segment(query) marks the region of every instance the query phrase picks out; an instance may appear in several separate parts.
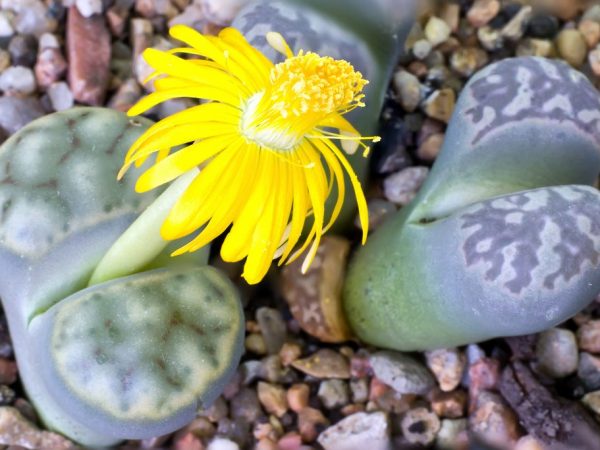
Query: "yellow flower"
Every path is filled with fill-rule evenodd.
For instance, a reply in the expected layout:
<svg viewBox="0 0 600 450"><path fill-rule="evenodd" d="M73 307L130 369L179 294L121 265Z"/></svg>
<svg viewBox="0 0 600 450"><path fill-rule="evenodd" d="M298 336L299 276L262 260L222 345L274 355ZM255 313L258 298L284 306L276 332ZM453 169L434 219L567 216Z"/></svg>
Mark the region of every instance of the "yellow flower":
<svg viewBox="0 0 600 450"><path fill-rule="evenodd" d="M295 56L279 33L267 33L267 41L287 58L276 66L248 42L236 29L223 29L217 37L203 35L188 27L179 25L170 29L170 35L190 46L164 52L152 48L144 51L144 58L152 67L155 92L142 99L128 111L128 115L138 115L164 101L180 97L203 99L207 101L166 118L149 128L133 145L127 154L119 178L133 164L138 166L156 152L156 162L137 179L136 191L144 192L169 182L199 166L201 170L175 204L162 226L161 235L168 240L178 239L200 230L196 237L176 251L174 255L198 250L231 227L224 240L221 250L222 259L232 262L246 258L243 276L251 284L259 282L267 272L273 259L279 258L279 264L291 262L310 246L303 265L305 271L313 260L322 235L331 227L341 211L345 189L344 172L348 173L356 198L365 242L368 225L366 202L359 182L344 155L331 139L340 139L344 150L352 154L360 145L369 150L362 140L378 141L377 137L363 138L342 114L363 105L361 92L367 82L348 62L301 51ZM337 185L337 200L330 217L326 217L324 203ZM304 223L312 215L312 228L303 238ZM192 55L192 59L182 59L178 54Z"/></svg>

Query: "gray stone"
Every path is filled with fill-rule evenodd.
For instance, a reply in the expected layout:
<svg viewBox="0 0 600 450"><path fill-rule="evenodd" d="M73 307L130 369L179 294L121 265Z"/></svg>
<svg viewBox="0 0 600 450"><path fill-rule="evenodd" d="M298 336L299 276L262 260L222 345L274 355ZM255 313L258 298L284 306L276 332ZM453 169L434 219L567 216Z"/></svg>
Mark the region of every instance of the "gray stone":
<svg viewBox="0 0 600 450"><path fill-rule="evenodd" d="M523 6L515 16L503 27L501 31L501 35L506 39L513 41L518 41L524 34L528 23L531 18L533 10L531 6Z"/></svg>
<svg viewBox="0 0 600 450"><path fill-rule="evenodd" d="M467 419L445 419L441 421L441 425L438 434L437 433L435 448L442 450L455 450L463 447L459 444L463 443L466 448L466 432L468 423ZM461 434L465 436L461 440Z"/></svg>
<svg viewBox="0 0 600 450"><path fill-rule="evenodd" d="M73 107L74 103L73 95L67 83L65 82L56 82L49 86L47 93L49 97L52 106L55 111L59 111L67 109Z"/></svg>
<svg viewBox="0 0 600 450"><path fill-rule="evenodd" d="M589 390L596 390L600 389L600 358L597 357L586 352L581 352L579 358L579 362L577 372L578 377L581 379L585 387Z"/></svg>
<svg viewBox="0 0 600 450"><path fill-rule="evenodd" d="M403 70L399 70L394 74L393 81L393 86L400 102L404 110L408 112L413 112L419 105L422 99L422 88L418 78L409 72Z"/></svg>
<svg viewBox="0 0 600 450"><path fill-rule="evenodd" d="M36 84L34 74L30 68L21 66L14 66L6 69L0 76L0 90L4 91L5 94L12 95L28 95L32 93L36 90Z"/></svg>
<svg viewBox="0 0 600 450"><path fill-rule="evenodd" d="M403 206L408 204L415 197L417 192L426 178L429 172L427 167L416 166L409 167L400 171L387 176L384 180L384 196L390 201Z"/></svg>
<svg viewBox="0 0 600 450"><path fill-rule="evenodd" d="M359 449L380 450L390 450L391 446L390 433L388 419L385 413L381 412L377 412L369 414L361 412L349 416L328 428L319 435L318 442L325 450L355 450Z"/></svg>
<svg viewBox="0 0 600 450"><path fill-rule="evenodd" d="M565 377L573 373L577 370L578 360L578 351L576 337L571 331L559 328L554 328L543 332L539 336L536 347L536 355L539 369L550 377L557 378Z"/></svg>
<svg viewBox="0 0 600 450"><path fill-rule="evenodd" d="M410 357L398 352L386 351L381 351L372 355L370 360L373 371L376 377L399 393L404 394L417 394L422 395L426 393L435 386L435 381L431 374L424 365Z"/></svg>
<svg viewBox="0 0 600 450"><path fill-rule="evenodd" d="M418 59L422 60L426 58L430 53L432 49L432 45L427 39L421 39L416 41L412 47L412 51L414 56Z"/></svg>
<svg viewBox="0 0 600 450"><path fill-rule="evenodd" d="M334 409L348 404L349 400L349 391L347 383L345 381L338 379L324 380L320 384L319 389L317 394L323 405L328 409Z"/></svg>
<svg viewBox="0 0 600 450"><path fill-rule="evenodd" d="M352 401L354 403L363 403L368 400L369 390L369 386L366 378L354 378L349 381Z"/></svg>
<svg viewBox="0 0 600 450"><path fill-rule="evenodd" d="M272 308L262 307L257 310L256 317L269 354L278 354L282 347L285 341L287 332L286 325L278 311Z"/></svg>
<svg viewBox="0 0 600 450"><path fill-rule="evenodd" d="M16 65L29 67L33 67L36 60L37 50L38 45L37 40L33 35L22 35L20 34L15 36L10 40L8 48L11 58L13 64Z"/></svg>
<svg viewBox="0 0 600 450"><path fill-rule="evenodd" d="M42 116L45 112L37 98L29 97L22 98L9 96L0 97L0 127L9 134L13 134L21 128L33 120Z"/></svg>
<svg viewBox="0 0 600 450"><path fill-rule="evenodd" d="M503 48L504 40L499 30L493 28L489 26L485 26L478 29L477 32L477 37L479 41L483 48L490 51L495 51Z"/></svg>
<svg viewBox="0 0 600 450"><path fill-rule="evenodd" d="M257 421L259 417L263 414L257 394L255 389L244 387L239 392L230 402L230 408L232 419L244 418L248 423L253 423Z"/></svg>
<svg viewBox="0 0 600 450"><path fill-rule="evenodd" d="M8 37L12 36L15 32L12 21L14 20L14 15L7 11L0 11L0 37Z"/></svg>

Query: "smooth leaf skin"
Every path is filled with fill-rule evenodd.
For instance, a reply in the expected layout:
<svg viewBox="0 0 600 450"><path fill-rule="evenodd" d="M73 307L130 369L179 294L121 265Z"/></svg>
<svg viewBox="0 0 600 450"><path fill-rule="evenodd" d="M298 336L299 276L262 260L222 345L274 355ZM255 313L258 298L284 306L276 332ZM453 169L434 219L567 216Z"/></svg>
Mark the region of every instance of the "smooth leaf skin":
<svg viewBox="0 0 600 450"><path fill-rule="evenodd" d="M365 88L365 107L356 109L345 116L365 137L377 134L379 118L389 81L403 48L405 40L415 20L418 0L326 0L264 0L252 3L241 10L232 25L243 33L250 43L274 61L278 62L284 58L268 45L265 36L267 31L281 32L295 53L302 49L348 61L370 82ZM352 223L356 212L356 199L348 189L341 214L334 228L340 230ZM355 153L347 156L364 188L367 179L369 158L363 156L361 149ZM335 187L327 204L328 212L334 208ZM350 180L346 177L347 186Z"/></svg>
<svg viewBox="0 0 600 450"><path fill-rule="evenodd" d="M47 390L68 417L78 421L104 436L120 439L133 439L169 433L191 421L199 407L211 404L220 393L235 371L243 348L244 326L243 311L236 288L222 273L205 265L199 268L161 269L122 278L77 292L34 319L30 326L31 340L35 343L36 358Z"/></svg>
<svg viewBox="0 0 600 450"><path fill-rule="evenodd" d="M466 344L495 337L533 333L565 321L592 300L600 290L600 249L596 224L600 222L600 199L596 190L571 184L592 185L600 171L600 98L588 81L564 63L532 58L514 58L492 65L475 76L464 89L448 129L442 151L425 183L415 200L380 227L357 252L351 262L344 290L344 304L351 326L359 337L369 343L399 350L419 350ZM515 293L504 285L516 277L530 282ZM507 106L529 92L536 94L530 103L518 103L505 114ZM465 217L481 209L481 223L467 227ZM503 215L489 206L490 201L512 206ZM561 261L559 277L546 287L544 283ZM486 257L481 256L490 242L499 247ZM536 216L534 203L527 197L536 193L540 209ZM557 200L549 207L543 206L545 195ZM520 212L524 212L524 226L517 226ZM588 255L581 262L572 255ZM489 83L502 88L497 93ZM532 211L518 211L521 207Z"/></svg>
<svg viewBox="0 0 600 450"><path fill-rule="evenodd" d="M198 402L208 402L216 395L238 361L242 345L238 335L242 330L241 309L237 295L227 280L213 269L205 268L207 253L202 251L179 258L166 256L182 242L173 242L136 275L102 283L85 290L96 265L119 237L160 193L160 189L141 195L134 191L135 180L143 168L132 169L120 183L115 179L126 151L151 123L144 119L130 119L124 113L98 108L77 108L47 116L31 123L7 140L0 149L0 295L8 320L21 378L29 397L47 426L62 433L88 447L112 445L125 438L154 436L174 430L192 417ZM115 371L94 370L97 382L78 389L85 366L89 368L91 353L106 346L116 349L146 369L135 384L149 389L138 397L136 420L119 415L119 410L102 407L89 399L94 396L114 400L117 385L124 375ZM197 383L182 383L180 399L169 407L157 407L157 403L168 391L149 367L151 357L161 367L154 352L163 349L168 370L184 370L192 361ZM226 338L210 333L203 340L192 339L189 330L175 321L163 322L177 311L191 327L209 327L221 307L227 309ZM119 325L123 342L127 342L128 353L100 333L96 342L83 328L95 321L100 328L109 320ZM202 381L197 370L201 346L220 345L217 367L205 364ZM69 350L57 350L55 336L68 318L72 341L58 346ZM188 341L199 345L184 357L172 349L173 345L185 348ZM175 335L161 346L157 342L166 332ZM75 352L74 348L81 352L75 365L67 356ZM154 236L140 236L139 245L146 245ZM210 300L218 304L208 314L205 310ZM152 411L142 414L143 405L152 405ZM139 328L139 322L153 326Z"/></svg>

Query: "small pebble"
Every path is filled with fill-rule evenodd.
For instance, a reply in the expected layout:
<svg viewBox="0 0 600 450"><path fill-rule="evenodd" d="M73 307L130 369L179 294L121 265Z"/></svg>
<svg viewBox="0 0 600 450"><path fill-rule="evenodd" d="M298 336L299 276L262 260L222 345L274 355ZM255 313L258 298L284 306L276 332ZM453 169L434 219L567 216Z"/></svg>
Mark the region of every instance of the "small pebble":
<svg viewBox="0 0 600 450"><path fill-rule="evenodd" d="M546 39L553 39L560 29L560 24L556 17L546 14L539 13L532 16L529 22L527 30L527 35L535 38Z"/></svg>
<svg viewBox="0 0 600 450"><path fill-rule="evenodd" d="M272 308L262 307L257 310L256 315L257 322L260 326L261 332L265 342L268 354L277 354L281 349L285 341L287 332L286 326L281 316L280 312Z"/></svg>
<svg viewBox="0 0 600 450"><path fill-rule="evenodd" d="M467 419L459 419L455 420L445 419L441 421L440 428L436 438L435 448L439 450L466 450L469 448L469 444L467 434L467 429L468 423Z"/></svg>
<svg viewBox="0 0 600 450"><path fill-rule="evenodd" d="M600 391L594 391L590 392L583 396L581 400L583 404L596 414L600 416Z"/></svg>
<svg viewBox="0 0 600 450"><path fill-rule="evenodd" d="M0 11L0 37L8 37L12 36L15 32L12 22L12 15L7 11Z"/></svg>
<svg viewBox="0 0 600 450"><path fill-rule="evenodd" d="M237 395L232 398L230 402L230 412L233 419L243 418L247 423L254 423L260 418L263 413L260 404L256 389L244 387L239 391Z"/></svg>
<svg viewBox="0 0 600 450"><path fill-rule="evenodd" d="M303 442L309 443L315 440L323 429L331 423L329 421L320 410L308 407L301 410L298 414L298 430Z"/></svg>
<svg viewBox="0 0 600 450"><path fill-rule="evenodd" d="M6 69L0 76L0 89L9 95L28 95L33 93L36 89L36 84L33 72L30 68L21 66L14 66Z"/></svg>
<svg viewBox="0 0 600 450"><path fill-rule="evenodd" d="M589 63L594 73L598 76L600 76L600 49L595 49L589 53L588 58Z"/></svg>
<svg viewBox="0 0 600 450"><path fill-rule="evenodd" d="M0 434L3 445L13 446L19 446L19 448L36 449L69 450L75 449L75 445L62 436L53 432L43 431L24 417L16 408L5 406L0 407Z"/></svg>
<svg viewBox="0 0 600 450"><path fill-rule="evenodd" d="M488 57L485 51L479 48L473 47L464 47L453 53L450 59L450 66L455 72L464 77L469 77L474 74L477 70L485 65L488 61Z"/></svg>
<svg viewBox="0 0 600 450"><path fill-rule="evenodd" d="M257 333L251 333L246 336L245 341L245 348L249 351L258 355L265 355L267 352L267 347L264 339L262 335Z"/></svg>
<svg viewBox="0 0 600 450"><path fill-rule="evenodd" d="M592 353L600 353L600 320L592 320L580 326L576 333L578 345L580 350L586 351Z"/></svg>
<svg viewBox="0 0 600 450"><path fill-rule="evenodd" d="M559 55L570 64L575 67L580 67L585 60L587 53L587 45L583 36L579 30L573 29L564 29L557 35L556 43Z"/></svg>
<svg viewBox="0 0 600 450"><path fill-rule="evenodd" d="M424 161L429 162L434 161L437 157L442 147L444 141L445 135L444 133L436 133L427 137L419 146L417 150L417 154L418 158Z"/></svg>
<svg viewBox="0 0 600 450"><path fill-rule="evenodd" d="M303 409L308 406L309 399L310 393L310 387L306 384L302 383L292 385L287 391L287 401L289 406L291 410L297 413Z"/></svg>
<svg viewBox="0 0 600 450"><path fill-rule="evenodd" d="M102 0L75 0L75 4L77 8L83 17L88 18L95 14L99 14L102 13Z"/></svg>
<svg viewBox="0 0 600 450"><path fill-rule="evenodd" d="M597 46L600 41L600 23L595 21L589 20L584 20L579 23L578 28L583 37L586 42L587 46L591 49Z"/></svg>
<svg viewBox="0 0 600 450"><path fill-rule="evenodd" d="M52 107L56 111L60 111L65 110L70 108L74 106L74 101L72 93L67 83L63 82L54 83L48 87L47 91Z"/></svg>
<svg viewBox="0 0 600 450"><path fill-rule="evenodd" d="M302 348L298 343L286 342L282 347L279 353L280 359L283 366L287 366L289 365L300 357L302 353Z"/></svg>
<svg viewBox="0 0 600 450"><path fill-rule="evenodd" d="M400 394L417 394L422 395L427 393L435 384L433 377L424 365L414 359L399 352L385 351L381 351L372 355L371 360L371 364L375 376Z"/></svg>
<svg viewBox="0 0 600 450"><path fill-rule="evenodd" d="M35 36L18 34L11 39L8 46L8 50L10 54L12 63L20 66L31 67L35 64L38 46L38 42Z"/></svg>
<svg viewBox="0 0 600 450"><path fill-rule="evenodd" d="M500 364L498 360L483 356L473 360L470 364L468 373L469 385L469 395L472 401L474 401L482 391L490 389L491 390L496 390L500 376ZM469 348L473 348L475 346L469 346Z"/></svg>
<svg viewBox="0 0 600 450"><path fill-rule="evenodd" d="M539 370L551 377L556 378L563 378L577 371L578 359L577 341L575 335L569 330L558 328L554 328L545 331L540 334L536 347L536 355Z"/></svg>
<svg viewBox="0 0 600 450"><path fill-rule="evenodd" d="M466 362L466 358L464 354L454 347L450 349L440 349L426 352L425 354L427 365L435 376L442 391L448 392L454 390L459 384L463 376Z"/></svg>
<svg viewBox="0 0 600 450"><path fill-rule="evenodd" d="M206 450L238 450L240 449L239 445L235 442L231 440L223 438L217 438L212 441L209 444L206 448Z"/></svg>
<svg viewBox="0 0 600 450"><path fill-rule="evenodd" d="M326 450L355 450L359 449L380 450L390 450L391 443L389 423L387 415L382 412L368 413L359 412L349 416L328 428L318 436L318 443Z"/></svg>
<svg viewBox="0 0 600 450"><path fill-rule="evenodd" d="M445 88L443 89L434 91L424 102L423 105L424 112L430 117L448 123L453 112L456 100L456 93L451 89Z"/></svg>
<svg viewBox="0 0 600 450"><path fill-rule="evenodd" d="M430 170L426 167L414 166L416 167L409 167L391 175L387 176L384 180L384 196L390 201L399 205L404 206L410 203L416 195L419 189L425 180Z"/></svg>
<svg viewBox="0 0 600 450"><path fill-rule="evenodd" d="M445 2L441 7L440 18L447 24L451 31L455 31L458 29L460 18L460 5L456 3Z"/></svg>
<svg viewBox="0 0 600 450"><path fill-rule="evenodd" d="M499 30L493 28L489 26L481 27L477 32L477 36L478 40L482 47L489 51L496 51L501 49L504 44L504 40Z"/></svg>
<svg viewBox="0 0 600 450"><path fill-rule="evenodd" d="M409 72L403 70L399 70L394 75L392 82L400 103L405 111L410 112L414 111L419 105L422 99L422 88L418 78Z"/></svg>
<svg viewBox="0 0 600 450"><path fill-rule="evenodd" d="M239 10L246 4L246 0L197 0L196 3L202 4L202 9L205 17L209 22L223 26L229 25Z"/></svg>
<svg viewBox="0 0 600 450"><path fill-rule="evenodd" d="M546 449L545 445L534 437L530 435L527 435L520 438L516 444L514 450L544 450Z"/></svg>
<svg viewBox="0 0 600 450"><path fill-rule="evenodd" d="M420 60L424 60L430 53L432 49L432 44L428 40L424 39L419 39L421 40L416 41L412 47L413 54L416 58Z"/></svg>
<svg viewBox="0 0 600 450"><path fill-rule="evenodd" d="M352 402L355 403L363 403L367 401L369 396L369 388L368 383L366 378L352 378L349 383L350 387Z"/></svg>
<svg viewBox="0 0 600 450"><path fill-rule="evenodd" d="M434 442L435 439L440 428L440 422L438 417L433 413L422 407L409 410L402 419L401 424L401 428L404 436L409 443L427 446Z"/></svg>
<svg viewBox="0 0 600 450"><path fill-rule="evenodd" d="M496 16L500 10L500 1L496 0L475 0L475 1L467 12L467 18L470 24L477 28L481 28L491 21Z"/></svg>
<svg viewBox="0 0 600 450"><path fill-rule="evenodd" d="M59 48L51 47L45 47L38 54L37 61L34 69L37 82L40 87L47 87L63 78L68 68L67 63Z"/></svg>
<svg viewBox="0 0 600 450"><path fill-rule="evenodd" d="M297 360L292 363L292 367L302 372L319 379L334 378L346 379L350 378L350 368L348 360L343 356L335 351L330 349L321 349L309 357L304 359Z"/></svg>
<svg viewBox="0 0 600 450"><path fill-rule="evenodd" d="M520 436L518 421L516 416L512 410L504 403L500 396L489 392L482 392L477 398L477 404L475 409L469 418L470 424L470 430L486 443L503 448L512 448Z"/></svg>
<svg viewBox="0 0 600 450"><path fill-rule="evenodd" d="M444 392L440 390L435 390L430 396L432 410L436 413L437 416L447 418L458 418L463 417L467 402L467 395L465 391L461 390L456 390L449 392Z"/></svg>
<svg viewBox="0 0 600 450"><path fill-rule="evenodd" d="M278 417L282 417L287 411L288 407L285 389L279 385L263 382L259 382L257 386L258 398L260 402L267 412L273 414Z"/></svg>
<svg viewBox="0 0 600 450"><path fill-rule="evenodd" d="M577 374L585 386L589 390L600 390L600 358L583 351L579 356L579 362L577 370Z"/></svg>
<svg viewBox="0 0 600 450"><path fill-rule="evenodd" d="M581 19L584 20L591 20L600 23L600 4L598 4L590 3L590 5L585 11Z"/></svg>
<svg viewBox="0 0 600 450"><path fill-rule="evenodd" d="M502 37L511 41L518 41L524 34L530 19L533 11L532 7L527 5L520 8L517 14L502 28L501 33Z"/></svg>
<svg viewBox="0 0 600 450"><path fill-rule="evenodd" d="M321 381L317 395L326 409L331 409L341 407L349 402L349 391L347 383L344 380L336 379Z"/></svg>
<svg viewBox="0 0 600 450"><path fill-rule="evenodd" d="M549 40L528 38L520 41L516 49L516 56L528 56L551 57L555 56L556 51L553 42Z"/></svg>
<svg viewBox="0 0 600 450"><path fill-rule="evenodd" d="M10 96L0 97L0 129L11 135L33 120L40 117L46 113L38 99L33 97L28 97L22 98Z"/></svg>
<svg viewBox="0 0 600 450"><path fill-rule="evenodd" d="M437 17L432 16L428 21L424 29L425 36L430 43L434 47L446 41L449 37L451 33L451 29L445 21Z"/></svg>

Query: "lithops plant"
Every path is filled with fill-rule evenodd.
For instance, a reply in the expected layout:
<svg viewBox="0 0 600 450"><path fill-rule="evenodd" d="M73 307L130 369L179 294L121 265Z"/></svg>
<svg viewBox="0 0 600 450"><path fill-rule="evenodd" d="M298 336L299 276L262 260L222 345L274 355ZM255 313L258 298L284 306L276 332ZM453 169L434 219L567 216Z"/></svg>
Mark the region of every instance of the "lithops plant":
<svg viewBox="0 0 600 450"><path fill-rule="evenodd" d="M103 256L158 194L137 195L133 188L136 172L118 183L115 176L130 145L149 126L149 121L128 119L124 114L104 109L82 108L47 116L31 123L5 142L0 149L0 295L8 320L21 378L29 396L46 425L87 446L106 446L125 438L138 438L164 434L192 420L198 407L209 403L218 395L240 359L243 336L242 308L236 290L221 272L206 266L206 252L200 252L187 259L170 260L161 253L152 255L132 245L130 258L122 254L119 276L88 287L93 272ZM139 267L138 252L149 257L144 267ZM129 273L123 272L129 258L132 262Z"/></svg>
<svg viewBox="0 0 600 450"><path fill-rule="evenodd" d="M350 267L345 288L345 308L354 331L367 342L385 347L403 350L429 349L463 344L495 337L533 333L557 324L573 315L595 298L600 291L600 194L593 186L600 171L600 95L583 75L561 62L529 57L504 60L481 71L464 88L448 128L442 152L416 199L378 230L356 255Z"/></svg>

